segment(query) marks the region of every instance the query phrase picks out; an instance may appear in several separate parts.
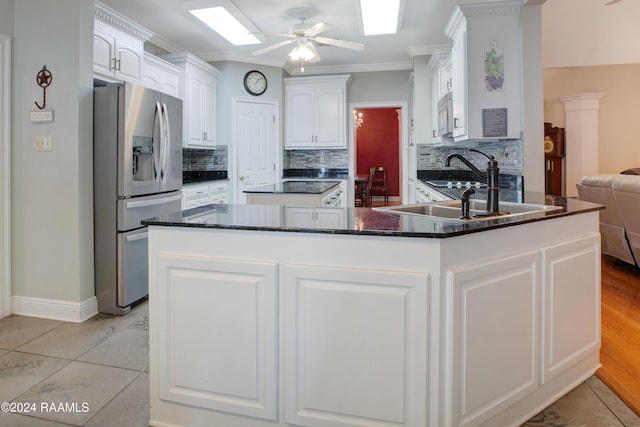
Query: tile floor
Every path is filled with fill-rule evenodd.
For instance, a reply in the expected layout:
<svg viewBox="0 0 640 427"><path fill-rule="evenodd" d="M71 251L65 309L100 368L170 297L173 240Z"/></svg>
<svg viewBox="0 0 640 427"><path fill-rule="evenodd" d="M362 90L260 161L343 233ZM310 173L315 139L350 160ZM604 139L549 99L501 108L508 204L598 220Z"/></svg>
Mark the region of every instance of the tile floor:
<svg viewBox="0 0 640 427"><path fill-rule="evenodd" d="M18 410L20 404L26 404L31 413L8 413L0 406L0 427L60 427L64 426L123 427L148 426L149 415L148 332L148 305L144 303L135 307L126 317L99 315L81 324L17 316L11 316L0 320L0 402L9 402ZM523 425L523 427L619 427L640 427L640 419L598 379L594 376Z"/></svg>

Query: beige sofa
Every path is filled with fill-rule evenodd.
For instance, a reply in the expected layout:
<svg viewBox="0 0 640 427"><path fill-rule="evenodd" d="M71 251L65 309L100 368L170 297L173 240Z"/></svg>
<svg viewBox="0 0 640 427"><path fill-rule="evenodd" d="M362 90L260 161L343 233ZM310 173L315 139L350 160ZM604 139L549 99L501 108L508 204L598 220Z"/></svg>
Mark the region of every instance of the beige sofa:
<svg viewBox="0 0 640 427"><path fill-rule="evenodd" d="M583 177L577 187L579 199L597 203L607 206L605 210L600 211L600 229L602 244L601 252L637 266L640 259L640 175L612 174L601 174Z"/></svg>

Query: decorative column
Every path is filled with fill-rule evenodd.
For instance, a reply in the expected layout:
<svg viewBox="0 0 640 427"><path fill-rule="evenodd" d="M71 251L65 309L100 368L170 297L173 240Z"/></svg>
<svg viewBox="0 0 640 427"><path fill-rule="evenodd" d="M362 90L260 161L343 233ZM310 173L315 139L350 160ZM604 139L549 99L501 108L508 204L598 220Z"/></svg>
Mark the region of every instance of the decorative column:
<svg viewBox="0 0 640 427"><path fill-rule="evenodd" d="M598 113L600 99L606 94L602 93L581 93L561 98L564 103L565 115L566 160L566 197L578 197L576 185L583 176L598 174Z"/></svg>

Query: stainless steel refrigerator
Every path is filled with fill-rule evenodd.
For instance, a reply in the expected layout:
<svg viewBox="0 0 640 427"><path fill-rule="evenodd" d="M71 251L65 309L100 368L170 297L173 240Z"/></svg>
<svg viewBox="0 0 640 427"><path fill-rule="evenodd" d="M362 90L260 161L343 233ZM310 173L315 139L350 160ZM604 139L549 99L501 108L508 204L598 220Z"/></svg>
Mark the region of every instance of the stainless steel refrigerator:
<svg viewBox="0 0 640 427"><path fill-rule="evenodd" d="M95 288L99 312L125 315L130 309L131 304L148 295L148 263L147 230L140 220L181 210L182 164L182 101L156 91L128 83L94 87L94 216Z"/></svg>

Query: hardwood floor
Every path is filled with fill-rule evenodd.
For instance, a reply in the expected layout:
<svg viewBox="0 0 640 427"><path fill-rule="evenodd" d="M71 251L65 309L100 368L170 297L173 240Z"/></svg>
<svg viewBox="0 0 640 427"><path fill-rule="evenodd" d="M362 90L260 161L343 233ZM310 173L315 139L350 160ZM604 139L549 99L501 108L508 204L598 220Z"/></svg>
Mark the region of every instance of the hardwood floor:
<svg viewBox="0 0 640 427"><path fill-rule="evenodd" d="M633 411L640 415L640 270L630 265L607 256L602 256L601 283L601 302L602 324L601 335L602 343L600 356L602 366L595 374L618 395Z"/></svg>

